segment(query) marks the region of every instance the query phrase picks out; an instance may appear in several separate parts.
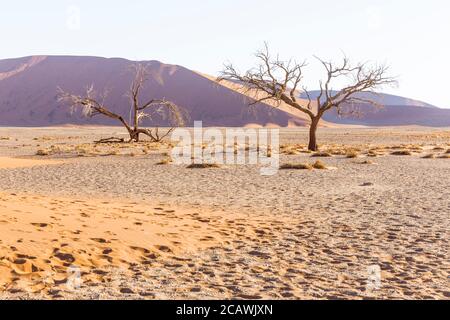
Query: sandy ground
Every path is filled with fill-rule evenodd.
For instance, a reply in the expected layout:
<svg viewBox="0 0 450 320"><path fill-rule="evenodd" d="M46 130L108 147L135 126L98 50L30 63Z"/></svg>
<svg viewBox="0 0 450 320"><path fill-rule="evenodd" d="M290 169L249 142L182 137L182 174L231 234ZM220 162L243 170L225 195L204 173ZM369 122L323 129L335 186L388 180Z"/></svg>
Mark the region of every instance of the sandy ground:
<svg viewBox="0 0 450 320"><path fill-rule="evenodd" d="M214 298L275 298L279 299L392 298L449 299L450 159L442 158L450 147L450 130L413 127L368 129L320 129L319 142L322 150L353 148L359 150L357 159L338 153L320 160L336 170L281 170L275 176L261 176L257 165L228 165L210 169L192 169L173 164L157 165L166 155L167 147L148 144L121 147L93 146L92 140L124 133L118 128L0 128L0 298L52 299L59 298L107 299ZM306 144L306 129L282 129L281 144ZM284 145L281 163L312 163L318 159L300 150L289 153ZM411 155L401 156L390 154L399 150L410 150ZM368 157L368 149L380 150L377 157ZM370 279L380 270L379 283ZM35 155L38 150L45 150L43 157ZM433 154L435 158L423 159L427 154Z"/></svg>

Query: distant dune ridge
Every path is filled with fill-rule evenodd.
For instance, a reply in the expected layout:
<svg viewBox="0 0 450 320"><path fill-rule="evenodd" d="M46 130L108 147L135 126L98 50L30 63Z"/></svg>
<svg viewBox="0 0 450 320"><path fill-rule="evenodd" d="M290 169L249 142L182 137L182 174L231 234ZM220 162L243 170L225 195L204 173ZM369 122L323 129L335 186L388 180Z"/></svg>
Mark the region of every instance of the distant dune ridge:
<svg viewBox="0 0 450 320"><path fill-rule="evenodd" d="M82 93L86 86L92 84L99 91L109 87L109 93L106 103L109 108L126 116L128 115L129 101L125 95L129 87L132 77L129 67L133 62L125 59L71 56L35 56L14 59L0 60L0 126L41 126L71 124L90 124L109 125L118 124L113 120L103 117L85 118L78 114L72 114L69 108L58 103L56 97L58 85L69 92ZM288 106L282 105L278 110L267 104L260 103L248 109L248 99L244 93L239 91L235 84L227 82L218 84L213 77L201 74L180 66L164 64L157 61L149 61L151 73L151 77L141 99L156 98L165 98L174 102L184 109L188 115L189 120L186 124L191 125L194 120L202 120L204 126L306 126L309 121L306 115ZM450 110L440 109L425 103L401 97L382 95L381 103L386 107L375 112L372 107L361 106L365 116L357 119L351 118L341 118L332 112L325 116L321 126L331 127L341 124L374 125L407 125L450 126ZM164 119L149 120L143 125L167 125Z"/></svg>

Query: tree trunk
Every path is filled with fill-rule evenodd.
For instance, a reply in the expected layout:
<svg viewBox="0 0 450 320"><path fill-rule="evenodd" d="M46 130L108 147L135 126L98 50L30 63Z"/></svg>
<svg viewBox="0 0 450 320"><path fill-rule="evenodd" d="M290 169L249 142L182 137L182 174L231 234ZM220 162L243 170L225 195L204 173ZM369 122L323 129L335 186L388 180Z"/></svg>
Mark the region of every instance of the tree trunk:
<svg viewBox="0 0 450 320"><path fill-rule="evenodd" d="M130 142L134 141L135 142L139 142L139 136L140 132L135 130L130 130L129 132L130 138Z"/></svg>
<svg viewBox="0 0 450 320"><path fill-rule="evenodd" d="M308 150L313 151L317 151L318 149L316 138L316 133L320 117L318 116L314 118L312 118L309 135L309 141Z"/></svg>

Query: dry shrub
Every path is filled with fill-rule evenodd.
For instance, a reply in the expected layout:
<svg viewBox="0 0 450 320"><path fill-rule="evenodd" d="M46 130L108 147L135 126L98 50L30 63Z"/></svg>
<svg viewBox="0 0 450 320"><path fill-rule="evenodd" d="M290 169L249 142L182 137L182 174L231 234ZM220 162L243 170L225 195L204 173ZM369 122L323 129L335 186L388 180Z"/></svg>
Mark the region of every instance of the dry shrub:
<svg viewBox="0 0 450 320"><path fill-rule="evenodd" d="M117 150L115 149L114 149L110 151L105 155L118 155L119 154Z"/></svg>
<svg viewBox="0 0 450 320"><path fill-rule="evenodd" d="M359 155L359 153L355 151L350 151L346 153L346 158L357 158Z"/></svg>
<svg viewBox="0 0 450 320"><path fill-rule="evenodd" d="M374 150L370 150L367 152L367 156L370 157L376 157L382 154L383 153L378 153L378 152Z"/></svg>
<svg viewBox="0 0 450 320"><path fill-rule="evenodd" d="M0 137L0 140L10 140L10 137Z"/></svg>
<svg viewBox="0 0 450 320"><path fill-rule="evenodd" d="M445 148L438 146L437 146L432 149L436 151L441 151L445 150Z"/></svg>
<svg viewBox="0 0 450 320"><path fill-rule="evenodd" d="M433 154L429 154L422 157L424 159L434 159L436 156Z"/></svg>
<svg viewBox="0 0 450 320"><path fill-rule="evenodd" d="M402 156L408 156L412 155L412 152L408 150L398 150L400 151L395 151L391 153L391 155Z"/></svg>
<svg viewBox="0 0 450 320"><path fill-rule="evenodd" d="M211 163L201 163L199 164L193 163L189 165L188 164L187 168L192 169L199 169L216 168L220 168L220 166L219 164Z"/></svg>
<svg viewBox="0 0 450 320"><path fill-rule="evenodd" d="M310 164L302 164L304 163L297 164L287 163L289 164L284 164L280 166L280 169L285 170L312 170L313 168L314 167Z"/></svg>
<svg viewBox="0 0 450 320"><path fill-rule="evenodd" d="M328 149L324 152L331 154L332 155L345 155L346 153L347 152L343 149L335 148L330 148L332 149Z"/></svg>
<svg viewBox="0 0 450 320"><path fill-rule="evenodd" d="M333 155L328 152L317 152L311 155L313 157L333 157L331 156Z"/></svg>
<svg viewBox="0 0 450 320"><path fill-rule="evenodd" d="M450 159L450 154L444 154L440 156L437 158L444 159Z"/></svg>
<svg viewBox="0 0 450 320"><path fill-rule="evenodd" d="M166 157L166 158L157 163L157 165L167 165L171 163L172 163L172 159L170 157Z"/></svg>
<svg viewBox="0 0 450 320"><path fill-rule="evenodd" d="M446 154L450 154L450 150L449 148L446 152Z"/></svg>
<svg viewBox="0 0 450 320"><path fill-rule="evenodd" d="M297 150L293 149L287 149L289 150L285 150L281 153L288 155L297 155L300 153Z"/></svg>
<svg viewBox="0 0 450 320"><path fill-rule="evenodd" d="M409 148L407 149L414 151L420 152L424 150L423 149L421 146L417 145L412 145L407 147Z"/></svg>
<svg viewBox="0 0 450 320"><path fill-rule="evenodd" d="M41 156L46 156L50 154L48 150L40 149L38 151L37 149L36 155Z"/></svg>
<svg viewBox="0 0 450 320"><path fill-rule="evenodd" d="M327 169L326 165L322 162L319 160L317 161L312 165L314 169L318 169L320 170Z"/></svg>

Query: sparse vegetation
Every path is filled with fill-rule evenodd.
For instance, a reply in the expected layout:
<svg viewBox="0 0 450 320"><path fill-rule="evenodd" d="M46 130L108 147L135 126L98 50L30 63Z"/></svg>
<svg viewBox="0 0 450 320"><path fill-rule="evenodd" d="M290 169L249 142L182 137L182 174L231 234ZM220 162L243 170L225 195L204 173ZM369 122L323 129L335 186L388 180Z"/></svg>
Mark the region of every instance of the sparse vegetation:
<svg viewBox="0 0 450 320"><path fill-rule="evenodd" d="M159 150L168 147L163 143L149 142L136 144L122 143L104 143L100 144L94 143L84 143L75 145L63 144L52 145L46 148L42 148L37 151L42 155L72 156L88 157L103 156L113 156L118 155L127 156L136 156L149 154L150 152ZM168 152L164 154L168 157Z"/></svg>
<svg viewBox="0 0 450 320"><path fill-rule="evenodd" d="M167 165L173 162L173 160L169 157L167 157L163 159L156 164L158 165Z"/></svg>
<svg viewBox="0 0 450 320"><path fill-rule="evenodd" d="M370 150L367 152L367 156L370 157L376 157L380 155L380 153L379 153L375 150Z"/></svg>
<svg viewBox="0 0 450 320"><path fill-rule="evenodd" d="M126 129L130 137L129 142L140 142L140 133L149 136L151 140L157 142L161 141L173 131L173 127L160 136L159 127L154 130L141 128L141 123L145 118L150 119L163 116L166 119L173 125L180 126L184 124L184 116L181 109L173 103L164 99L152 99L142 103L140 102L141 94L141 90L150 77L150 72L147 65L139 64L133 65L134 77L128 95L132 105L131 111L132 117L132 123L127 122L121 115L111 111L105 104L108 92L98 95L92 86L88 87L84 95L77 95L69 93L59 88L58 101L70 105L72 109L81 108L83 115L87 117L93 117L97 115L102 115L119 121ZM108 138L109 140L115 138Z"/></svg>
<svg viewBox="0 0 450 320"><path fill-rule="evenodd" d="M317 152L313 154L312 153L311 157L332 157L332 154L328 152Z"/></svg>
<svg viewBox="0 0 450 320"><path fill-rule="evenodd" d="M394 151L390 154L392 155L401 156L411 156L412 154L412 152L408 150L399 150L398 151Z"/></svg>
<svg viewBox="0 0 450 320"><path fill-rule="evenodd" d="M290 155L298 155L299 153L297 150L293 149L289 149L285 151L284 150L283 154Z"/></svg>
<svg viewBox="0 0 450 320"><path fill-rule="evenodd" d="M48 150L40 149L38 151L37 149L36 155L41 156L45 156L49 155L49 154Z"/></svg>
<svg viewBox="0 0 450 320"><path fill-rule="evenodd" d="M319 160L318 160L312 165L314 169L318 169L320 170L327 169L327 167L324 163Z"/></svg>
<svg viewBox="0 0 450 320"><path fill-rule="evenodd" d="M216 168L220 168L220 166L219 164L211 163L201 163L199 164L193 163L189 165L188 164L187 168L192 169L199 169Z"/></svg>
<svg viewBox="0 0 450 320"><path fill-rule="evenodd" d="M422 157L424 159L434 159L436 157L435 154L428 154Z"/></svg>
<svg viewBox="0 0 450 320"><path fill-rule="evenodd" d="M348 58L344 56L342 63L338 65L332 62L323 60L316 57L325 70L325 80L320 80L320 93L316 98L302 85L303 77L303 70L307 62L297 63L293 60L283 61L278 56L272 57L266 44L264 50L258 52L255 57L259 60L258 66L243 73L239 72L232 64L227 64L218 80L222 81L227 80L241 85L245 93L253 95L253 100L249 105L253 105L263 102L272 101L277 108L283 103L304 113L310 118L310 124L308 150L317 151L316 133L320 120L327 111L334 109L339 114L354 114L359 112L352 106L360 104L379 106L376 102L368 98L361 98L358 93L370 91L396 82L394 78L386 76L388 68L382 65L371 65L367 63L351 64ZM343 78L350 79L350 84L338 91L332 91L333 84ZM298 93L301 89L306 94L307 103L302 103L297 100Z"/></svg>
<svg viewBox="0 0 450 320"><path fill-rule="evenodd" d="M356 151L350 151L346 153L346 158L357 158L359 155L360 154Z"/></svg>
<svg viewBox="0 0 450 320"><path fill-rule="evenodd" d="M303 164L303 163L296 164L288 163L289 164L284 164L280 166L280 169L285 170L312 170L313 168L313 166L312 165L307 163Z"/></svg>

